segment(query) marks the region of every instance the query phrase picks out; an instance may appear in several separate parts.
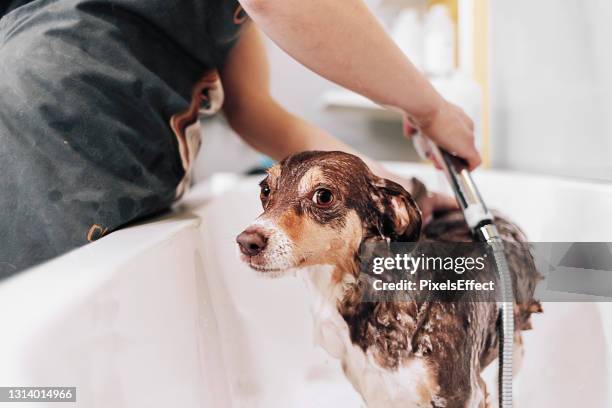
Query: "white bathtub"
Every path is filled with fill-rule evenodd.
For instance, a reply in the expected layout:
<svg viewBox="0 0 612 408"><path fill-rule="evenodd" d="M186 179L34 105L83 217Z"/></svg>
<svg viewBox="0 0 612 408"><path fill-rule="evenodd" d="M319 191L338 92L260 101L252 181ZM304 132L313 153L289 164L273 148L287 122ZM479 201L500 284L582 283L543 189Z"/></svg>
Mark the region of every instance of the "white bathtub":
<svg viewBox="0 0 612 408"><path fill-rule="evenodd" d="M256 177L229 183L227 177L206 186L197 186L177 211L160 219L119 231L92 244L0 283L0 386L77 386L77 407L268 407L360 407L360 400L342 376L338 363L313 345L307 295L298 279L261 280L237 261L234 238L260 210ZM594 408L610 407L612 383L606 373L612 365L612 303L547 303L544 314L534 318L534 330L525 334L526 352L523 367L514 385L517 407ZM483 171L476 174L476 180L489 205L501 209L521 225L532 241L612 241L612 185L580 182L521 174ZM418 175L433 189L443 189L446 183L427 166L389 165L400 173ZM13 404L20 408L28 404Z"/></svg>

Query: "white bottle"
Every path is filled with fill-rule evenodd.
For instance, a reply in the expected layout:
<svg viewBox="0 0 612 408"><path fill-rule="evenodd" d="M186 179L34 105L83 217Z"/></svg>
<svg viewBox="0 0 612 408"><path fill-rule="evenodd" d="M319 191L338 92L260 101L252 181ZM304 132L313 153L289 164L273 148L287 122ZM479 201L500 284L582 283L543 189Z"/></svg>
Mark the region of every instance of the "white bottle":
<svg viewBox="0 0 612 408"><path fill-rule="evenodd" d="M422 70L423 64L423 28L421 19L418 10L414 8L405 8L400 11L394 22L391 35L398 46L408 57L415 66Z"/></svg>
<svg viewBox="0 0 612 408"><path fill-rule="evenodd" d="M424 56L423 67L426 74L433 77L449 76L453 73L454 69L455 35L454 26L447 7L440 5L434 5L429 10L425 19L424 30L425 34L424 47Z"/></svg>

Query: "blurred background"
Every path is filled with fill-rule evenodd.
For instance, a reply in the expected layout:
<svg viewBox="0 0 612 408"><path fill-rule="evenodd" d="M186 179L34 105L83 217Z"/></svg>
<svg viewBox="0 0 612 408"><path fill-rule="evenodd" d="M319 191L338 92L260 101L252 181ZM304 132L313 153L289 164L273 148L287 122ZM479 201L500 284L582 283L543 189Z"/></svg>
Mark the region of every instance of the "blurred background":
<svg viewBox="0 0 612 408"><path fill-rule="evenodd" d="M604 0L515 0L511 2L503 0L366 0L398 45L425 74L446 98L462 107L476 122L478 142L486 167L593 180L612 181L612 55L608 41L612 36L612 2ZM401 117L325 80L298 64L271 42L267 41L272 77L272 94L285 108L319 126L376 159L396 161L420 161L411 144L402 137ZM214 120L205 120L203 145L196 167L196 180L202 180L217 172L243 172L265 164L267 160L247 146L226 126L219 114Z"/></svg>

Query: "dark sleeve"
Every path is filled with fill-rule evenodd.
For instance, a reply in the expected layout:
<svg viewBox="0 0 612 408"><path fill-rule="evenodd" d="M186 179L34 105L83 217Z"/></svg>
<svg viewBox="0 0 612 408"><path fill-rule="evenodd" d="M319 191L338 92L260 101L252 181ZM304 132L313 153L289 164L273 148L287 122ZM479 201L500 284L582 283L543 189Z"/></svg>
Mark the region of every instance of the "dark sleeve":
<svg viewBox="0 0 612 408"><path fill-rule="evenodd" d="M11 11L15 9L32 1L33 0L9 0L4 3L5 4L0 3L0 17L1 17L7 14Z"/></svg>

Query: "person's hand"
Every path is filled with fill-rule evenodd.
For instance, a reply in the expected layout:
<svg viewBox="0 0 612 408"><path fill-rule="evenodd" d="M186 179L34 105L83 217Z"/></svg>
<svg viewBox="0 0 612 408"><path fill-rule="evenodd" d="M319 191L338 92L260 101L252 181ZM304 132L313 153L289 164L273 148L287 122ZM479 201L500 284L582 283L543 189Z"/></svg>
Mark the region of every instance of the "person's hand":
<svg viewBox="0 0 612 408"><path fill-rule="evenodd" d="M424 226L429 223L435 213L459 209L456 199L447 195L428 191L425 185L419 180L413 177L409 180L402 180L402 184L407 191L409 192L421 211L423 227Z"/></svg>
<svg viewBox="0 0 612 408"><path fill-rule="evenodd" d="M422 221L423 226L429 223L436 212L442 212L459 209L456 199L450 196L434 192L428 191L426 187L421 181L414 177L409 179L403 178L380 167L377 167L378 175L391 180L399 184L409 192L421 211Z"/></svg>
<svg viewBox="0 0 612 408"><path fill-rule="evenodd" d="M466 160L470 170L475 169L481 162L481 157L475 146L474 125L473 121L469 118L461 108L446 101L442 100L439 108L428 117L419 119L404 117L404 132L405 136L410 137L419 131L426 137L432 141L437 145L445 149L450 153ZM432 157L429 157L439 169L439 164L435 162Z"/></svg>
<svg viewBox="0 0 612 408"><path fill-rule="evenodd" d="M428 224L432 219L435 213L459 209L456 199L450 196L433 192L428 192L417 201L417 202L422 214L422 221L423 225Z"/></svg>

